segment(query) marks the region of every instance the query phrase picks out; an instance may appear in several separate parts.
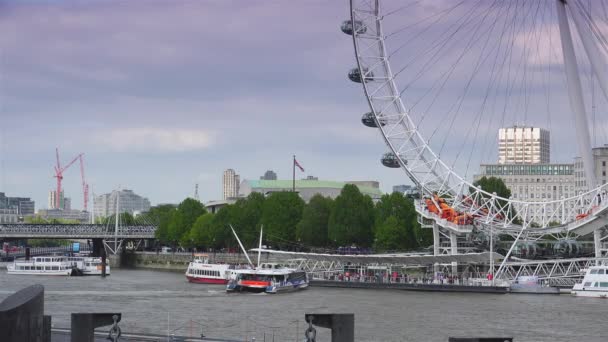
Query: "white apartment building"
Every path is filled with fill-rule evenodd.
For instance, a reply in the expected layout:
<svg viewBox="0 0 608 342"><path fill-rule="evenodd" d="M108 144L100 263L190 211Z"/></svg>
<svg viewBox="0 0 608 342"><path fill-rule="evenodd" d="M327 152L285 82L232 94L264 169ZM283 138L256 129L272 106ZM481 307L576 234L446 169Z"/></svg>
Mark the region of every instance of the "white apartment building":
<svg viewBox="0 0 608 342"><path fill-rule="evenodd" d="M224 200L238 197L239 192L240 176L236 174L236 172L232 169L226 169L223 174L223 198Z"/></svg>
<svg viewBox="0 0 608 342"><path fill-rule="evenodd" d="M94 197L93 201L94 213L95 217L107 217L116 214L117 198L118 200L119 213L129 212L128 213L133 214L136 212L145 212L150 210L150 201L146 198L136 194L131 190L125 189L118 191L116 190L111 193L109 193Z"/></svg>
<svg viewBox="0 0 608 342"><path fill-rule="evenodd" d="M520 126L516 126L499 129L498 140L499 155L498 164L546 164L550 163L550 136L549 131L541 128Z"/></svg>
<svg viewBox="0 0 608 342"><path fill-rule="evenodd" d="M474 182L484 177L494 177L502 179L511 192L511 198L518 200L532 202L543 202L571 197L575 195L575 187L574 164L482 164L480 167L480 173L474 176ZM563 214L559 211L558 215Z"/></svg>
<svg viewBox="0 0 608 342"><path fill-rule="evenodd" d="M605 146L593 148L594 169L597 185L601 185L606 183L608 178L607 174L608 168L608 145L603 145ZM579 194L589 190L581 157L577 157L576 156L574 166L576 193Z"/></svg>

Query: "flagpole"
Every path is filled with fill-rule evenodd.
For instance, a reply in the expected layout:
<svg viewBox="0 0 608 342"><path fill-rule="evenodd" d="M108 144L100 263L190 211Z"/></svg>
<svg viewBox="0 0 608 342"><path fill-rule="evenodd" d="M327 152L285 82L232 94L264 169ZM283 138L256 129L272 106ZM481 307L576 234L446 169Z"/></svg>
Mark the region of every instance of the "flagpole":
<svg viewBox="0 0 608 342"><path fill-rule="evenodd" d="M292 172L293 177L292 180L292 191L295 192L295 155L293 155Z"/></svg>

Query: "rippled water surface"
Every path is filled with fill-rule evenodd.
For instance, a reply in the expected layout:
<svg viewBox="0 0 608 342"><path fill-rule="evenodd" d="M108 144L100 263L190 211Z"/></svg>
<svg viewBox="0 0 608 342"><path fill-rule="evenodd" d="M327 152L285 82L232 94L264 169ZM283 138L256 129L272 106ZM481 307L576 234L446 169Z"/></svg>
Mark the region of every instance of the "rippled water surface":
<svg viewBox="0 0 608 342"><path fill-rule="evenodd" d="M45 288L45 309L52 317L54 327L69 327L69 314L73 312L123 312L122 331L199 336L202 330L207 337L244 339L254 337L259 341L273 341L299 341L304 339L304 312L355 313L356 341L447 341L449 336L514 336L516 341L608 341L608 333L605 326L608 309L608 300L575 298L565 295L509 295L411 292L392 290L373 290L313 288L294 293L273 295L259 294L225 294L223 286L192 284L188 283L183 274L142 270L113 270L110 277L103 279L96 277L56 277L7 275L5 270L0 270L0 300L22 287L33 284L42 284ZM329 341L327 331L318 330L318 341Z"/></svg>

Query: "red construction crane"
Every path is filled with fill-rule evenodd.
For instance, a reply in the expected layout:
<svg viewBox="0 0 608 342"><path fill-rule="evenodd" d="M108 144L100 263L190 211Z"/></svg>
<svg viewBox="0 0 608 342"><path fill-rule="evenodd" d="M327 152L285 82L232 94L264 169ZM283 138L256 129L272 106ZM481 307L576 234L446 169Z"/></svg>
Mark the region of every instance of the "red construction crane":
<svg viewBox="0 0 608 342"><path fill-rule="evenodd" d="M61 208L61 189L62 191L61 183L63 179L63 172L66 170L76 162L76 160L81 159L83 155L83 152L77 156L69 163L66 166L62 167L60 161L59 155L58 148L56 148L56 158L57 164L55 167L55 178L57 178L57 184L56 201L55 202L56 208Z"/></svg>

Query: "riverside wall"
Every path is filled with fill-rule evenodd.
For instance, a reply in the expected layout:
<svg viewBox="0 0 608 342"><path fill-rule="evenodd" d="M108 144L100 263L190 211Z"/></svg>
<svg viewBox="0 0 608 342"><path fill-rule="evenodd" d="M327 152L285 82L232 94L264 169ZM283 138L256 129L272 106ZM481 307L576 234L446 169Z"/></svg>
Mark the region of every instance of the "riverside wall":
<svg viewBox="0 0 608 342"><path fill-rule="evenodd" d="M165 254L152 252L137 252L135 253L127 252L120 255L113 255L109 256L109 263L111 268L127 268L148 269L163 270L179 272L185 272L189 262L193 259L193 253L169 253ZM247 264L248 262L243 253L208 253L210 263L236 263ZM278 256L271 256L269 253L261 256L261 262L283 262L289 258ZM251 256L253 263L257 262L257 254Z"/></svg>

